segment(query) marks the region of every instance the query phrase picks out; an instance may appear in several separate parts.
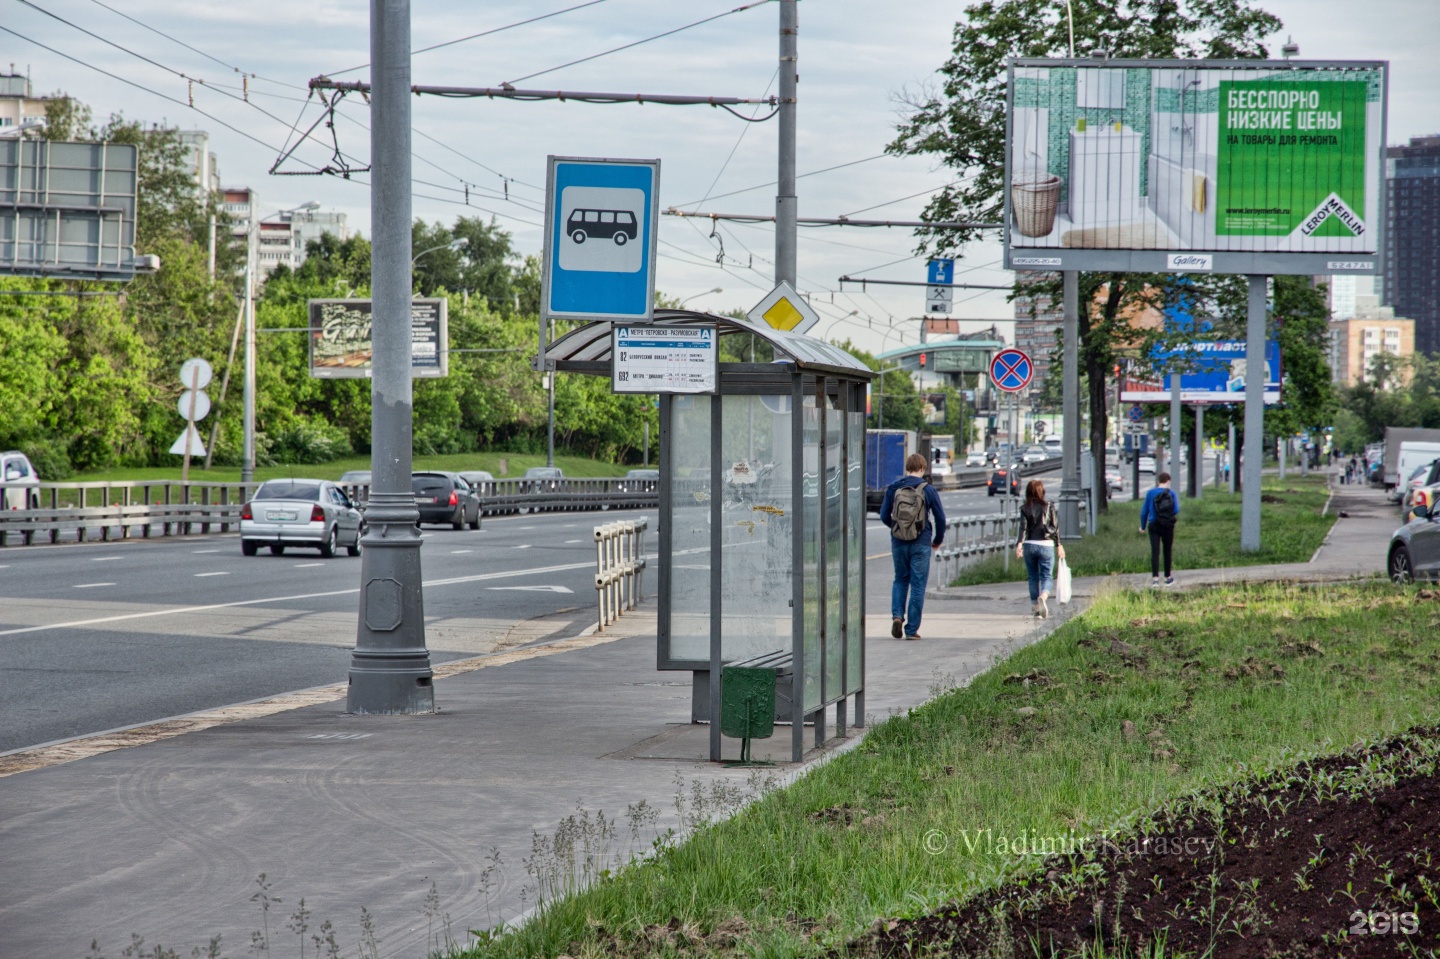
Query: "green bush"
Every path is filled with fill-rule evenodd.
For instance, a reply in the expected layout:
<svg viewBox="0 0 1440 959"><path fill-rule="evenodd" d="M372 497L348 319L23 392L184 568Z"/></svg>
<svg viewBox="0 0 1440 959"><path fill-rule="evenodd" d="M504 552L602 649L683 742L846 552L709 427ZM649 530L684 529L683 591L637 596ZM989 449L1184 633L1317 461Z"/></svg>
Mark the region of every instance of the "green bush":
<svg viewBox="0 0 1440 959"><path fill-rule="evenodd" d="M350 455L354 452L347 434L342 430L322 421L311 421L301 420L286 428L270 439L267 458L278 464L313 464L329 462ZM260 440L257 435L257 461L259 457Z"/></svg>

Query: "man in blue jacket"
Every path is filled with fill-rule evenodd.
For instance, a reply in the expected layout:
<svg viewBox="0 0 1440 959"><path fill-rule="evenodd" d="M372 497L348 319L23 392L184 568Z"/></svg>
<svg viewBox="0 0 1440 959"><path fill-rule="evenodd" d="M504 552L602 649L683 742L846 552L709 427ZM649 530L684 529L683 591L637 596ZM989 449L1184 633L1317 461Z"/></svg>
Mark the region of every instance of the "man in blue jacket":
<svg viewBox="0 0 1440 959"><path fill-rule="evenodd" d="M906 475L886 488L879 515L883 524L890 529L894 579L892 590L892 637L919 640L919 630L932 553L942 545L947 520L938 494L923 478L928 465L924 455L915 452L905 460Z"/></svg>
<svg viewBox="0 0 1440 959"><path fill-rule="evenodd" d="M1169 472L1160 472L1156 477L1156 487L1148 491L1142 505L1140 520L1141 533L1148 531L1151 545L1152 571L1152 589L1161 586L1160 573L1160 558L1163 547L1165 586L1173 586L1172 565L1172 553L1175 524L1179 513L1179 500L1170 486L1171 478Z"/></svg>

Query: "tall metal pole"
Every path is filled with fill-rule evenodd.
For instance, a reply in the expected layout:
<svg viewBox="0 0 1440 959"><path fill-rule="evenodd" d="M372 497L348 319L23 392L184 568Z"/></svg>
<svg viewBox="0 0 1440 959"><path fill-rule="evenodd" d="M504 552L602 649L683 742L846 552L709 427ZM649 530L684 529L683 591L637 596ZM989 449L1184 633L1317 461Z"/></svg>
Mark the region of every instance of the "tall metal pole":
<svg viewBox="0 0 1440 959"><path fill-rule="evenodd" d="M411 483L412 455L411 308L412 288L411 203L410 0L371 0L372 232L372 483L366 515L357 642L350 665L347 712L367 714L426 713L434 711L433 678L424 630L420 532Z"/></svg>
<svg viewBox="0 0 1440 959"><path fill-rule="evenodd" d="M1196 404L1195 409L1195 451L1193 459L1194 479L1192 494L1195 499L1202 499L1204 484L1203 478L1204 460L1204 404Z"/></svg>
<svg viewBox="0 0 1440 959"><path fill-rule="evenodd" d="M1173 371L1170 376L1170 389L1171 393L1170 408L1170 470L1176 491L1183 489L1184 484L1181 474L1180 459L1182 443L1182 430L1183 408L1181 401L1181 374Z"/></svg>
<svg viewBox="0 0 1440 959"><path fill-rule="evenodd" d="M554 467L555 390L555 370L546 372L548 395L547 449L547 466Z"/></svg>
<svg viewBox="0 0 1440 959"><path fill-rule="evenodd" d="M798 74L797 49L798 17L796 0L780 0L778 138L778 166L776 207L775 260L775 281L789 283L792 287L796 284L797 261L796 132L796 102Z"/></svg>
<svg viewBox="0 0 1440 959"><path fill-rule="evenodd" d="M244 371L242 405L242 455L241 482L247 484L253 482L255 462L256 378L256 336L253 293L254 271L254 238L253 225L247 227L246 267L244 277L244 320L245 328Z"/></svg>
<svg viewBox="0 0 1440 959"><path fill-rule="evenodd" d="M1228 425L1227 447L1226 454L1226 471L1228 486L1228 492L1233 496L1237 489L1238 477L1236 447L1236 434L1235 425L1233 419Z"/></svg>
<svg viewBox="0 0 1440 959"><path fill-rule="evenodd" d="M1059 500L1060 532L1063 539L1078 539L1081 535L1079 519L1080 449L1078 318L1079 306L1078 271L1064 271L1063 276L1063 356L1062 401L1063 432L1062 441L1062 479Z"/></svg>
<svg viewBox="0 0 1440 959"><path fill-rule="evenodd" d="M1266 309L1266 276L1250 275L1249 280L1245 381L1244 437L1241 530L1241 550L1248 552L1258 551L1261 546L1261 474L1264 444L1264 412Z"/></svg>

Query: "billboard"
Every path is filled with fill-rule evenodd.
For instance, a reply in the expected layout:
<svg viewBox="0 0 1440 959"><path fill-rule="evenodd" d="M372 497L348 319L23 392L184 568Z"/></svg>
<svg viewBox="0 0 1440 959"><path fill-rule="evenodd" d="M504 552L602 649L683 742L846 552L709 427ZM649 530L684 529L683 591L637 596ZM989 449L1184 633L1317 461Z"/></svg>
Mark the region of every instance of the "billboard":
<svg viewBox="0 0 1440 959"><path fill-rule="evenodd" d="M1246 365L1246 343L1242 341L1195 342L1180 350L1156 354L1156 367L1148 373L1128 373L1122 381L1120 400L1129 403L1169 403L1171 398L1167 370L1172 365L1181 369L1181 402L1187 404L1243 404L1245 400ZM1281 384L1281 356L1278 341L1270 340L1265 345L1264 404L1273 405L1279 403Z"/></svg>
<svg viewBox="0 0 1440 959"><path fill-rule="evenodd" d="M1021 59L1010 62L1008 98L1004 236L1007 268L1270 274L1374 273L1379 265L1383 229L1385 114L1388 65L1380 61L1094 61Z"/></svg>
<svg viewBox="0 0 1440 959"><path fill-rule="evenodd" d="M316 299L309 302L310 373L314 378L370 378L372 365L372 299ZM412 377L445 377L448 373L448 301L442 298L430 299L413 299L411 305Z"/></svg>
<svg viewBox="0 0 1440 959"><path fill-rule="evenodd" d="M129 144L0 139L0 273L33 277L130 281L136 272L135 247L138 147Z"/></svg>

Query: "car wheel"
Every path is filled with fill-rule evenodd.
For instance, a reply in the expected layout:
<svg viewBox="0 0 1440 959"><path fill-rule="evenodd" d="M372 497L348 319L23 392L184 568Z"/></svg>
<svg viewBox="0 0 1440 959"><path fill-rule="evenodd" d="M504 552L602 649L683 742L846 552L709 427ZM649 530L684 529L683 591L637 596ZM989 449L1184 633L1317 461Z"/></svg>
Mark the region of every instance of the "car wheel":
<svg viewBox="0 0 1440 959"><path fill-rule="evenodd" d="M1412 583L1414 579L1414 568L1408 547L1403 544L1399 544L1391 552L1388 563L1388 574L1393 583L1402 585Z"/></svg>
<svg viewBox="0 0 1440 959"><path fill-rule="evenodd" d="M465 516L464 507L462 506L457 509L456 519L453 519L451 524L453 529L458 531L464 529L465 525Z"/></svg>
<svg viewBox="0 0 1440 959"><path fill-rule="evenodd" d="M471 530L479 530L481 527L481 511L477 504L474 516L469 525Z"/></svg>
<svg viewBox="0 0 1440 959"><path fill-rule="evenodd" d="M586 241L587 236L584 230L577 229L571 233L571 239L578 244L582 244Z"/></svg>
<svg viewBox="0 0 1440 959"><path fill-rule="evenodd" d="M995 494L995 489L991 488L987 490L988 497L993 497Z"/></svg>
<svg viewBox="0 0 1440 959"><path fill-rule="evenodd" d="M320 554L322 558L330 558L334 557L338 543L338 524L331 527L329 533L326 538L319 547Z"/></svg>
<svg viewBox="0 0 1440 959"><path fill-rule="evenodd" d="M615 234L613 238L614 242L617 246L624 246L629 238L625 233L621 232Z"/></svg>
<svg viewBox="0 0 1440 959"><path fill-rule="evenodd" d="M271 554L276 556L283 555L285 548L284 544L273 544L268 547Z"/></svg>
<svg viewBox="0 0 1440 959"><path fill-rule="evenodd" d="M258 551L258 543L248 540L242 540L242 555L249 557L255 556Z"/></svg>
<svg viewBox="0 0 1440 959"><path fill-rule="evenodd" d="M360 539L364 532L363 528L357 532L355 542L347 547L347 554L351 557L359 557L362 549Z"/></svg>

